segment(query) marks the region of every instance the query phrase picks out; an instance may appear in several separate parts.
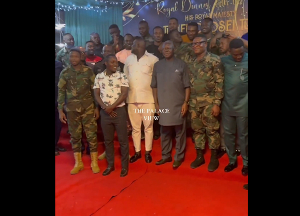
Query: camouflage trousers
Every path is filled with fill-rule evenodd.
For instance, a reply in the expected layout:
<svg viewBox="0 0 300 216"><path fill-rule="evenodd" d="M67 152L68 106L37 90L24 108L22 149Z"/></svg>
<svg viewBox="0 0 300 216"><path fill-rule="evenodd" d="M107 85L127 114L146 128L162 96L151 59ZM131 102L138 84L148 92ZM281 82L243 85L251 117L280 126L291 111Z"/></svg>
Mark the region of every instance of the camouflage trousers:
<svg viewBox="0 0 300 216"><path fill-rule="evenodd" d="M76 111L68 111L67 114L68 126L69 132L71 136L71 141L73 152L81 152L81 148L82 130L86 131L85 132L88 144L89 144L90 152L97 152L98 143L97 142L97 123L94 117L94 106L92 103L91 106L86 109L80 108L80 112Z"/></svg>
<svg viewBox="0 0 300 216"><path fill-rule="evenodd" d="M210 149L219 149L220 145L220 136L218 131L220 126L220 124L218 120L218 117L214 117L212 114L212 109L213 105L206 105L208 106L200 107L189 107L189 111L191 115L191 126L194 132L193 137L195 141L195 148L205 150L206 135L208 139L208 144Z"/></svg>

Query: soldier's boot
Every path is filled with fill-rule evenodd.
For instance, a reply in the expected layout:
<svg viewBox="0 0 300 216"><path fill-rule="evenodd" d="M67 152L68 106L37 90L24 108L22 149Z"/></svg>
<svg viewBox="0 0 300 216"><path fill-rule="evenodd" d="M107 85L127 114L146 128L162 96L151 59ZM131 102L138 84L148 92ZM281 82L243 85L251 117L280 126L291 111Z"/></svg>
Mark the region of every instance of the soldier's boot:
<svg viewBox="0 0 300 216"><path fill-rule="evenodd" d="M208 166L208 171L211 172L215 171L219 166L218 156L218 152L217 149L211 149L211 157L210 162Z"/></svg>
<svg viewBox="0 0 300 216"><path fill-rule="evenodd" d="M106 157L106 152L105 151L100 155L99 155L98 159L101 160L105 159Z"/></svg>
<svg viewBox="0 0 300 216"><path fill-rule="evenodd" d="M101 172L100 171L100 169L98 165L98 159L97 161L98 152L90 152L91 160L91 168L94 174Z"/></svg>
<svg viewBox="0 0 300 216"><path fill-rule="evenodd" d="M70 173L72 174L70 175L76 174L80 171L84 169L84 167L81 157L81 152L74 152L75 164L74 168L72 169Z"/></svg>
<svg viewBox="0 0 300 216"><path fill-rule="evenodd" d="M197 156L195 160L191 163L190 167L193 169L194 169L200 166L205 163L205 162L203 154L203 150L199 149L196 149Z"/></svg>

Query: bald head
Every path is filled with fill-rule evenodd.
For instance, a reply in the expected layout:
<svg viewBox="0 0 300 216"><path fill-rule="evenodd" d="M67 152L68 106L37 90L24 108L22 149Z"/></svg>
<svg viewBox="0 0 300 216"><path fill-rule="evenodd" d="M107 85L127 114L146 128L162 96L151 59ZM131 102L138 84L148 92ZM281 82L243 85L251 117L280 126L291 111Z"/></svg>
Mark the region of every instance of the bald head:
<svg viewBox="0 0 300 216"><path fill-rule="evenodd" d="M115 51L112 45L110 44L108 44L104 46L102 50L102 53L104 57L105 57L111 54L115 54Z"/></svg>
<svg viewBox="0 0 300 216"><path fill-rule="evenodd" d="M138 38L133 41L132 49L132 53L136 55L140 54L144 54L146 50L146 44L145 40L141 38Z"/></svg>
<svg viewBox="0 0 300 216"><path fill-rule="evenodd" d="M101 43L101 40L99 34L95 32L94 32L90 34L90 40L94 42L96 46L97 45Z"/></svg>
<svg viewBox="0 0 300 216"><path fill-rule="evenodd" d="M65 33L63 36L63 41L66 45L66 48L70 48L69 49L73 47L74 47L74 37L69 33Z"/></svg>

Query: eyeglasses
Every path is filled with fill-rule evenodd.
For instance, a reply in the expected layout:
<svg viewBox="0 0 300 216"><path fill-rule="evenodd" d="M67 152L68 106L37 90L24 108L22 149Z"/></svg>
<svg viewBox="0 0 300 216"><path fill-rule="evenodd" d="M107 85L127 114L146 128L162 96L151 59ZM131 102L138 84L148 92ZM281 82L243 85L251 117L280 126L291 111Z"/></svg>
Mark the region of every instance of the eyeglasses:
<svg viewBox="0 0 300 216"><path fill-rule="evenodd" d="M202 42L198 42L192 43L192 46L200 46L208 41L200 41Z"/></svg>

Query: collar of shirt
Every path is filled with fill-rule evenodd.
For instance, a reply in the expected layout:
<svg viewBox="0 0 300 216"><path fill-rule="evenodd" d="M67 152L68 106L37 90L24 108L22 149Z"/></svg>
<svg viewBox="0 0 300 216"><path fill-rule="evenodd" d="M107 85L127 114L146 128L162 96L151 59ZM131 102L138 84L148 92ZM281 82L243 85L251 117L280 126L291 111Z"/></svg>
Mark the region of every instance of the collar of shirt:
<svg viewBox="0 0 300 216"><path fill-rule="evenodd" d="M196 61L199 63L204 61L208 59L206 58L209 58L211 56L209 52L206 52L205 56L199 61L197 61L197 56L196 55L193 59L193 61Z"/></svg>
<svg viewBox="0 0 300 216"><path fill-rule="evenodd" d="M96 55L90 57L88 56L86 56L86 61L89 62L98 62L102 60L102 58Z"/></svg>
<svg viewBox="0 0 300 216"><path fill-rule="evenodd" d="M81 69L78 71L73 68L73 66L70 66L70 69L74 72L79 73L83 73L87 71L88 67L83 65L81 65Z"/></svg>
<svg viewBox="0 0 300 216"><path fill-rule="evenodd" d="M244 54L241 62L244 62L246 59L248 55L248 53L244 52ZM234 62L237 63L239 62L237 62L233 59L232 55L229 55L229 59Z"/></svg>
<svg viewBox="0 0 300 216"><path fill-rule="evenodd" d="M219 57L221 58L231 55L229 54L224 53L226 54L221 54Z"/></svg>
<svg viewBox="0 0 300 216"><path fill-rule="evenodd" d="M119 76L117 75L118 71L116 71L116 72L111 74L110 76L106 74L106 68L103 72L104 76L108 76L111 77L109 76L115 77Z"/></svg>
<svg viewBox="0 0 300 216"><path fill-rule="evenodd" d="M143 58L144 56L149 57L150 55L147 51L147 49L144 54L139 60ZM134 54L136 58L137 61L137 56Z"/></svg>
<svg viewBox="0 0 300 216"><path fill-rule="evenodd" d="M153 38L150 34L149 32L143 39L144 39L152 38L153 40Z"/></svg>
<svg viewBox="0 0 300 216"><path fill-rule="evenodd" d="M68 50L67 49L66 47L63 47L63 52L67 54L69 53L69 51L71 48ZM73 48L75 47L71 47Z"/></svg>

